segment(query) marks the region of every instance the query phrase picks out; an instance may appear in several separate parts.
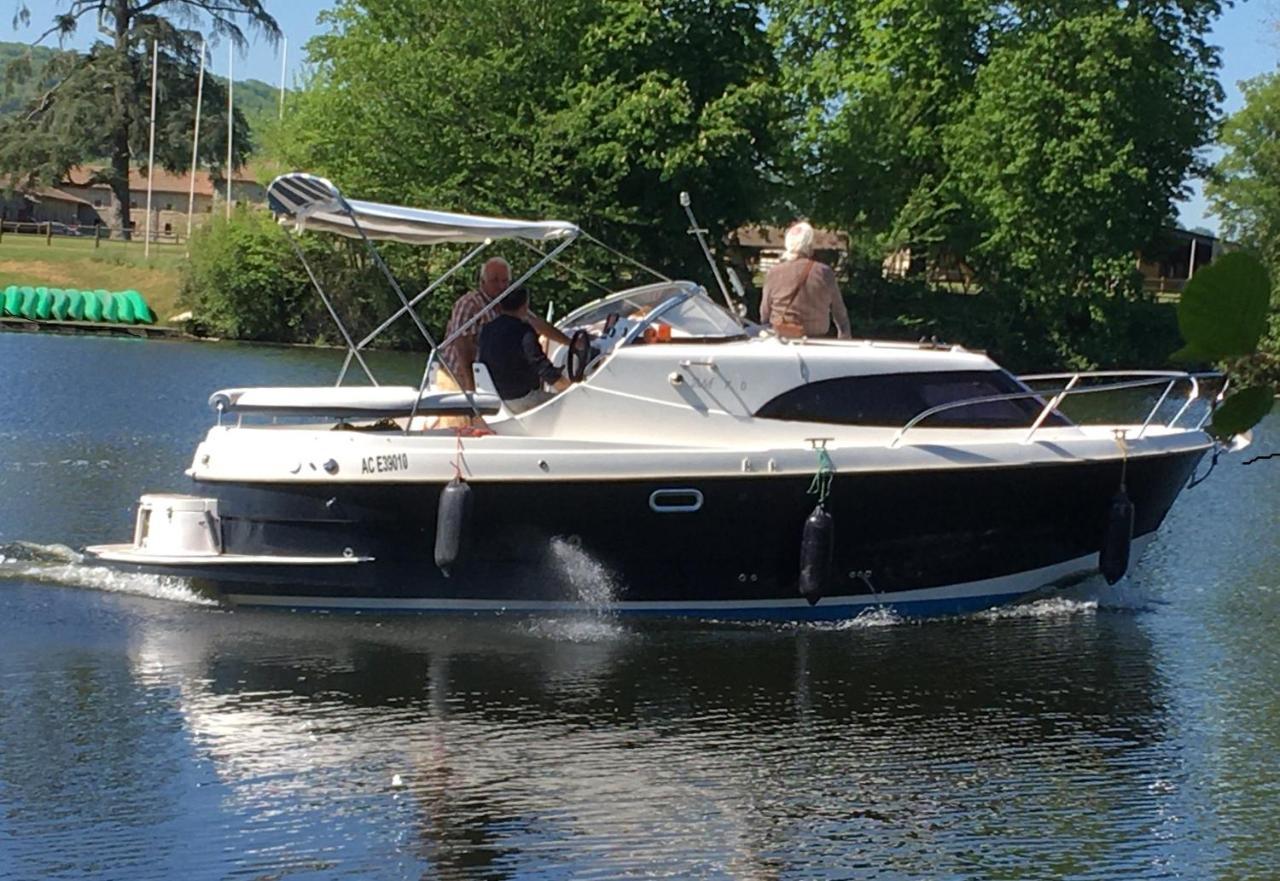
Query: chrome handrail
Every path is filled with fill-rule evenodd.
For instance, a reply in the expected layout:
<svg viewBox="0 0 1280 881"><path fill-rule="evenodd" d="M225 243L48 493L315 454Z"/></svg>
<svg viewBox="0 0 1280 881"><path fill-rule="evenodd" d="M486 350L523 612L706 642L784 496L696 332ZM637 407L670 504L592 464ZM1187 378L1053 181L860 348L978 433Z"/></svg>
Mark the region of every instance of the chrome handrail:
<svg viewBox="0 0 1280 881"><path fill-rule="evenodd" d="M888 448L896 448L908 432L924 421L942 412L985 403L1030 399L1043 400L1046 395L1051 396L1020 443L1030 443L1035 433L1049 416L1058 410L1063 400L1072 395L1087 394L1164 385L1164 390L1141 424L1137 437L1142 437L1176 384L1185 381L1190 384L1187 400L1165 427L1173 427L1194 401L1200 397L1200 377L1221 376L1214 373L1192 373L1173 371L1093 371L1070 373L1030 375L1018 378L1021 382L1067 379L1067 384L1062 389L1033 391L983 396L944 403L926 409L912 418L898 430L888 444ZM1089 378L1125 377L1142 377L1132 381L1078 387L1079 380ZM1207 413L1192 430L1199 430L1208 418Z"/></svg>

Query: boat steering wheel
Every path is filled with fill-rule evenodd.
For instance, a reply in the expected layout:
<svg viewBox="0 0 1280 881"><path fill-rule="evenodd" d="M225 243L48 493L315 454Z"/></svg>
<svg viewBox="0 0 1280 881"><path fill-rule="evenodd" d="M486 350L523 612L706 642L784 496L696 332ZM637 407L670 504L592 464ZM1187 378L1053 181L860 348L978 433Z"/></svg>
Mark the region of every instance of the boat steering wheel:
<svg viewBox="0 0 1280 881"><path fill-rule="evenodd" d="M592 357L591 334L585 329L579 329L571 336L566 356L566 372L570 382L579 383L584 379L586 368Z"/></svg>

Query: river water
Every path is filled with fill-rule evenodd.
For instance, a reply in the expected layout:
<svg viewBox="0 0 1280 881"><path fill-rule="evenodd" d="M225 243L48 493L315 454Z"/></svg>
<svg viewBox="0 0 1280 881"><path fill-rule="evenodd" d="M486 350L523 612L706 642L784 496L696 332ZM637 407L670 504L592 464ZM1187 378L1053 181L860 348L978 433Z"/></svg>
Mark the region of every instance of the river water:
<svg viewBox="0 0 1280 881"><path fill-rule="evenodd" d="M127 539L139 491L183 488L182 470L211 419L205 401L213 389L248 384L331 382L341 358L329 351L0 333L0 879L447 878L1273 878L1280 874L1280 459L1242 466L1242 456L1223 460L1208 482L1184 494L1140 565L1114 590L1099 583L1015 611L912 624L878 614L836 627L618 622L606 612L560 619L335 616L228 610L192 594L180 581L121 576L81 563L75 551L92 542ZM568 554L564 563L590 597L602 573ZM1280 448L1280 419L1271 417L1248 454ZM412 375L417 366L388 357L384 366Z"/></svg>

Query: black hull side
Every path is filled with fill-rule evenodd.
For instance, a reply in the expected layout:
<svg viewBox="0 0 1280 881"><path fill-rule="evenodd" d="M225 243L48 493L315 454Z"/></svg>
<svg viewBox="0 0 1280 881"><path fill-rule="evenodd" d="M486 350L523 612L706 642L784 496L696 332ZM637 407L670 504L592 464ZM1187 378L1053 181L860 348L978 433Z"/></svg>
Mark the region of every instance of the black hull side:
<svg viewBox="0 0 1280 881"><path fill-rule="evenodd" d="M231 565L167 570L198 578L243 601L307 597L306 606L355 599L376 600L375 608L394 608L396 601L576 603L574 567L589 579L601 579L601 566L616 584L612 599L636 606L695 603L763 605L796 599L801 529L816 500L807 493L811 477L754 474L730 477L616 481L472 483L473 506L467 530L469 553L447 578L432 560L440 485L242 485L198 482L193 492L218 499L226 554L373 558L372 562L331 566ZM834 517L837 539L825 603L844 597L891 602L909 592L994 581L1086 559L1100 549L1108 505L1120 482L1119 462L1105 462L836 475L825 507ZM1136 510L1135 537L1156 531L1203 452L1196 450L1131 459L1126 482ZM705 500L697 512L659 513L650 509L650 495L659 489L697 489Z"/></svg>

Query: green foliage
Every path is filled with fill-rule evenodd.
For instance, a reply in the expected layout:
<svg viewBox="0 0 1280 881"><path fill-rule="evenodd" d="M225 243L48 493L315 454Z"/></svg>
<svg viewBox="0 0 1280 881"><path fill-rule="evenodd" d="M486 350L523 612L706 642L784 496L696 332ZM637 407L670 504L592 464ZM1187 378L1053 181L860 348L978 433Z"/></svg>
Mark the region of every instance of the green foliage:
<svg viewBox="0 0 1280 881"><path fill-rule="evenodd" d="M1102 7L1006 33L980 69L961 113L943 134L950 171L980 233L971 255L992 265L1054 279L1089 279L1098 275L1099 261L1131 258L1171 214L1171 201L1182 193L1182 181L1194 163L1194 152L1211 133L1210 88L1193 89L1182 77L1209 75L1183 66L1153 19L1122 8Z"/></svg>
<svg viewBox="0 0 1280 881"><path fill-rule="evenodd" d="M331 176L351 196L475 213L574 220L590 233L651 265L685 274L699 264L676 198L682 189L694 193L702 221L717 238L764 211L770 193L769 166L779 149L776 132L780 114L773 57L756 6L734 0L679 0L658 4L637 0L444 0L424 5L386 0L345 0L326 16L333 30L307 44L317 72L288 119L282 162ZM611 284L630 275L598 249L577 245L566 258L589 275ZM600 294L571 275L540 283L565 306ZM515 251L517 269L535 259L527 252Z"/></svg>
<svg viewBox="0 0 1280 881"><path fill-rule="evenodd" d="M1216 437L1226 439L1246 431L1268 414L1276 393L1275 385L1265 380L1267 354L1257 352L1259 340L1267 325L1271 284L1266 269L1256 257L1243 251L1224 256L1210 266L1199 271L1188 286L1178 307L1178 320L1186 345L1174 356L1183 359L1227 361L1228 375L1234 380L1245 379L1246 386L1233 392L1215 412L1211 428Z"/></svg>
<svg viewBox="0 0 1280 881"><path fill-rule="evenodd" d="M1221 439L1225 440L1248 431L1268 415L1274 405L1276 390L1268 384L1245 388L1230 395L1215 411L1212 419L1211 428L1214 435Z"/></svg>
<svg viewBox="0 0 1280 881"><path fill-rule="evenodd" d="M799 177L795 198L819 223L851 230L864 255L877 257L895 248L964 258L984 299L1042 324L1038 333L1019 334L1031 352L1049 353L1056 364L1079 367L1127 361L1125 346L1131 335L1127 314L1142 301L1133 256L1171 215L1189 172L1197 171L1197 151L1210 140L1220 96L1217 51L1204 40L1222 5L1216 0L1166 0L1118 6L1108 0L997 3L976 0L771 0L771 21L800 119L799 144L807 173Z"/></svg>
<svg viewBox="0 0 1280 881"><path fill-rule="evenodd" d="M1280 73L1273 73L1242 83L1246 104L1223 125L1220 140L1225 154L1215 167L1206 187L1206 193L1214 213L1221 218L1223 236L1257 253L1270 270L1274 278L1280 279Z"/></svg>
<svg viewBox="0 0 1280 881"><path fill-rule="evenodd" d="M45 90L56 82L44 76L45 66L58 55L58 51L47 47L0 41L0 70L5 70L11 62L18 62L20 67L28 69L20 78L11 78L0 101L0 120L26 114ZM243 116L244 126L237 134L246 136L245 150L255 156L262 144L261 134L277 122L279 111L279 88L255 79L235 80L235 109ZM220 126L225 130L226 80L206 71L206 94L202 101L202 129L206 119L221 120ZM208 154L201 155L201 164L216 163L225 159L225 150L214 138ZM194 113L194 100L185 107L185 112ZM184 109L173 109L172 115L179 119ZM149 91L141 99L149 104Z"/></svg>
<svg viewBox="0 0 1280 881"><path fill-rule="evenodd" d="M971 294L935 289L919 278L884 279L877 264L862 264L841 284L856 332L874 337L910 340L933 337L989 353L996 361L1016 372L1042 372L1050 368L1090 369L1099 364L1117 367L1147 367L1165 363L1169 352L1179 344L1175 306L1111 296L1095 296L1085 292L1059 291L1057 296L1028 297L1023 289L1011 286L997 286Z"/></svg>
<svg viewBox="0 0 1280 881"><path fill-rule="evenodd" d="M1258 257L1267 268L1273 281L1270 317L1259 350L1259 357L1237 366L1235 371L1246 381L1280 383L1280 297L1280 73L1272 73L1244 83L1245 105L1225 122L1220 140L1225 152L1209 179L1206 192L1213 210L1222 220L1223 235Z"/></svg>
<svg viewBox="0 0 1280 881"><path fill-rule="evenodd" d="M230 221L217 214L195 232L191 241L191 258L184 272L181 300L192 307L196 322L212 334L236 339L298 341L316 332L313 296L305 272L286 241L285 234L266 213L237 210Z"/></svg>
<svg viewBox="0 0 1280 881"><path fill-rule="evenodd" d="M9 84L0 100L0 117L10 116L29 106L30 102L37 98L42 90L47 87L43 71L48 62L57 54L56 50L42 46L31 47L26 44L0 41L0 70L7 69L12 62L20 62L26 67L28 72L24 79L19 82Z"/></svg>
<svg viewBox="0 0 1280 881"><path fill-rule="evenodd" d="M67 4L67 11L56 15L47 34L71 35L86 16L96 20L99 31L111 37L110 42L98 39L86 53L56 52L35 71L34 56L20 56L5 67L5 79L11 88L36 76L43 92L28 103L27 111L0 122L0 171L10 189L60 181L71 166L108 156L112 165L98 178L112 185L123 225L129 225L128 167L143 164L148 152L152 44L158 46L157 75L156 159L164 167L177 172L189 164L201 39L225 39L241 47L246 41L238 19L242 17L274 39L280 31L257 0L77 0ZM202 107L204 125L227 127L225 89L211 77L205 84ZM242 113L233 116L240 152L232 162L241 163L250 145ZM206 138L203 164L219 167L219 150ZM20 3L17 21L29 21L30 11Z"/></svg>
<svg viewBox="0 0 1280 881"><path fill-rule="evenodd" d="M183 267L180 300L192 309L196 326L206 334L234 339L307 343L343 343L339 332L313 287L283 228L266 212L239 206L230 219L216 215L192 236L190 261ZM372 330L400 306L381 272L367 260L363 244L331 236L303 236L295 238L349 332L358 340ZM374 341L376 347L422 346L422 337L406 315ZM409 297L427 284L404 251L390 246L386 254L406 272L399 277ZM426 321L441 327L448 314L426 313Z"/></svg>
<svg viewBox="0 0 1280 881"><path fill-rule="evenodd" d="M958 219L941 136L970 90L998 15L998 8L985 0L772 0L771 27L782 58L787 93L793 97L802 159L795 193L796 201L818 221L847 229L873 231L878 250L934 243L954 236Z"/></svg>
<svg viewBox="0 0 1280 881"><path fill-rule="evenodd" d="M1212 264L1200 270L1188 283L1182 295L1178 309L1179 327L1187 345L1173 356L1179 360L1198 361L1219 361L1253 354L1266 327L1271 296L1271 286L1266 269L1257 259L1243 252L1225 254Z"/></svg>

